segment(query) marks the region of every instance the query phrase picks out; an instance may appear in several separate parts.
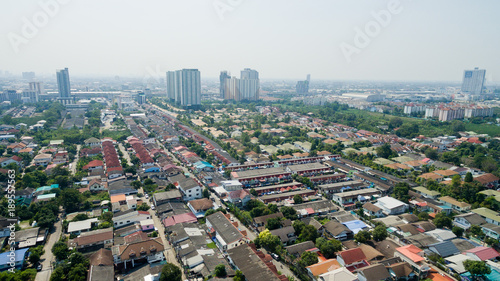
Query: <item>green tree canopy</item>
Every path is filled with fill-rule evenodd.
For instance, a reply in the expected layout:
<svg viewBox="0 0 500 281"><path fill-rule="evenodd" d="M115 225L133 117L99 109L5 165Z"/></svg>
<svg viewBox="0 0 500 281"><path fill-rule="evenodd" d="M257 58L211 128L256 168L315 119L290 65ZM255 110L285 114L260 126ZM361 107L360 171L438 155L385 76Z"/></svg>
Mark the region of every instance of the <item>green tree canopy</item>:
<svg viewBox="0 0 500 281"><path fill-rule="evenodd" d="M163 266L160 277L160 281L182 281L182 274L181 269L177 266L171 263L167 263Z"/></svg>

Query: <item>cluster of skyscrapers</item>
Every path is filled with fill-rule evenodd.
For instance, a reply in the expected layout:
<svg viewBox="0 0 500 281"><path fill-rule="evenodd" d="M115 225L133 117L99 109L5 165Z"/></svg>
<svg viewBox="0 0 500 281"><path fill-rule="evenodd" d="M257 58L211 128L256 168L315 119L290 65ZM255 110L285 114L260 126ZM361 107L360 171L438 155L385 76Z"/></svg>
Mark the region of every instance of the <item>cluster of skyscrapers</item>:
<svg viewBox="0 0 500 281"><path fill-rule="evenodd" d="M166 75L167 81L167 97L171 100L173 100L180 105L184 107L196 107L201 105L201 84L200 73L198 69L181 69L183 70L168 71Z"/></svg>
<svg viewBox="0 0 500 281"><path fill-rule="evenodd" d="M259 73L255 70L249 68L245 68L245 69L241 71L240 79L235 77L231 77L227 71L221 71L220 76L220 94L223 99L239 101L246 100L258 100L259 98L260 86Z"/></svg>

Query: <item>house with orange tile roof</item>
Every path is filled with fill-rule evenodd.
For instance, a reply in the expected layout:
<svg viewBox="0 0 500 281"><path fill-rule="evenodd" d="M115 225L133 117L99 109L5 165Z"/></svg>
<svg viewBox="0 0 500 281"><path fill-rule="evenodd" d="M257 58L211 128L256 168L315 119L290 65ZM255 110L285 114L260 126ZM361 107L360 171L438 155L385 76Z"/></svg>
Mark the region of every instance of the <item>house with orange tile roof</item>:
<svg viewBox="0 0 500 281"><path fill-rule="evenodd" d="M314 280L320 275L337 269L342 267L336 259L327 259L329 260L322 261L307 267L306 268L307 271L309 276Z"/></svg>
<svg viewBox="0 0 500 281"><path fill-rule="evenodd" d="M434 173L440 175L444 177L453 177L454 175L458 175L459 173L455 171L451 170L435 170Z"/></svg>
<svg viewBox="0 0 500 281"><path fill-rule="evenodd" d="M429 265L425 261L424 255L424 251L412 244L406 246L400 247L395 249L394 257L400 257L404 261L410 264L414 268L416 273L421 277L425 277L430 270Z"/></svg>
<svg viewBox="0 0 500 281"><path fill-rule="evenodd" d="M443 177L443 176L437 174L430 172L432 173L425 173L417 177L425 180L434 180L438 182L442 181Z"/></svg>

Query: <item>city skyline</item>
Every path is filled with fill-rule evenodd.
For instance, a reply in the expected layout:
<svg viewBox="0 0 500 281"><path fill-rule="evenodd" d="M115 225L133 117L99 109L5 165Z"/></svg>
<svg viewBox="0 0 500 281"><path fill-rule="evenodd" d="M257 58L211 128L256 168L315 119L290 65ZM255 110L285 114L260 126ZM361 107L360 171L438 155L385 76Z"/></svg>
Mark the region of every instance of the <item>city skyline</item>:
<svg viewBox="0 0 500 281"><path fill-rule="evenodd" d="M243 2L224 12L213 8L219 1L197 4L193 2L142 3L143 8L152 11L146 16L137 15L135 2L120 1L120 13L113 13L118 2L93 4L74 1L59 5L57 12L47 16L47 24L36 26L31 39L22 34L26 21L33 23L33 16L46 11L36 2L5 1L0 13L5 23L0 29L5 36L0 45L4 51L0 56L3 69L19 75L23 72L34 71L40 77L63 65L71 68L73 77L102 76L144 77L158 72L163 73L171 69L196 68L207 78L217 78L221 69L241 69L248 67L259 70L262 79L302 79L308 72L318 80L391 81L460 81L463 70L477 67L488 70L486 83L498 83L500 70L497 53L500 39L492 35L500 23L494 12L500 3L488 1L478 3L460 2L401 1L393 10L389 5L390 1L360 1L353 3L320 1L314 5L310 3L277 1L269 3L261 1ZM87 14L95 14L97 20L81 25ZM356 36L369 38L366 44L356 44ZM18 35L25 39L20 41L11 41ZM172 24L181 21L186 23L178 26ZM482 52L469 52L479 48Z"/></svg>

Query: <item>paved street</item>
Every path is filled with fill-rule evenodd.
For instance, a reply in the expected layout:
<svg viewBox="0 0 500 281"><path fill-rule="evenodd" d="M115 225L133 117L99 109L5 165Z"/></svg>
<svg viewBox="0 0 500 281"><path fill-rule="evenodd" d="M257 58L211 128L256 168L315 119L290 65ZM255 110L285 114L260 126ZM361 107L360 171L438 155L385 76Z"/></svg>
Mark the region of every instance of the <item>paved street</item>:
<svg viewBox="0 0 500 281"><path fill-rule="evenodd" d="M81 145L78 144L77 146L77 150L74 160L70 165L70 169L72 174L75 175L76 173L76 169L79 158L80 148L81 150Z"/></svg>
<svg viewBox="0 0 500 281"><path fill-rule="evenodd" d="M54 224L55 229L54 232L49 235L48 240L44 247L45 253L41 256L42 271L36 275L35 281L46 281L50 280L50 276L52 272L52 262L55 262L55 258L52 253L51 250L54 244L60 239L62 228L62 221L61 219Z"/></svg>
<svg viewBox="0 0 500 281"><path fill-rule="evenodd" d="M153 210L149 209L149 212L154 222L154 224L158 232L159 237L161 237L165 250L164 249L164 254L166 258L167 262L172 263L182 268L182 267L177 260L175 251L167 240L165 236L165 233L164 228L160 220L156 214ZM154 205L149 201L144 198L149 206ZM183 271L182 276L182 280L183 280L187 279ZM139 192L144 194L144 190L140 187Z"/></svg>
<svg viewBox="0 0 500 281"><path fill-rule="evenodd" d="M124 157L127 161L127 164L130 166L132 166L132 162L131 161L130 156L123 145L121 144L123 143L119 143L118 146L120 150L123 154L123 159Z"/></svg>

